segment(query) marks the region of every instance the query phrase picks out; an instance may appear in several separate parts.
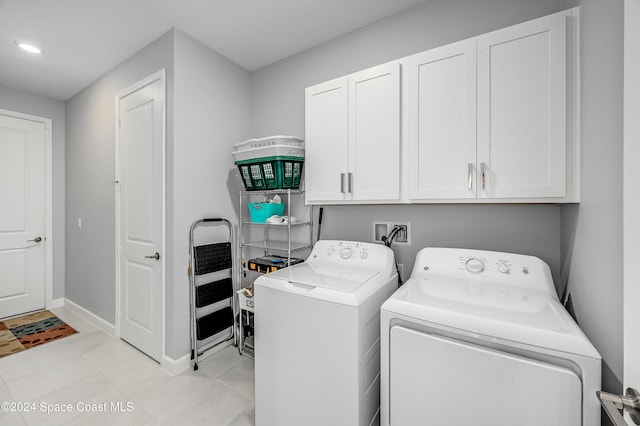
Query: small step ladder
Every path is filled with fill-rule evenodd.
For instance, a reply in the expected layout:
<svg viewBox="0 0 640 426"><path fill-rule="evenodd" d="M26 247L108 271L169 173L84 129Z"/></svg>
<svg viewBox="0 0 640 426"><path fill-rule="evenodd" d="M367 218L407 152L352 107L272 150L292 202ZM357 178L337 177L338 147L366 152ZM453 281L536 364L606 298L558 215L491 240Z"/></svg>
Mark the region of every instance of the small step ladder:
<svg viewBox="0 0 640 426"><path fill-rule="evenodd" d="M191 358L194 370L198 370L198 362L199 356L223 343L233 339L236 344L236 337L234 324L235 312L234 294L236 290L233 253L233 226L229 220L222 218L204 218L194 222L190 228L189 241L189 251L190 255L188 272L190 288L191 326ZM205 228L224 227L228 228L228 238L224 239L213 238L221 231L214 229L205 230Z"/></svg>

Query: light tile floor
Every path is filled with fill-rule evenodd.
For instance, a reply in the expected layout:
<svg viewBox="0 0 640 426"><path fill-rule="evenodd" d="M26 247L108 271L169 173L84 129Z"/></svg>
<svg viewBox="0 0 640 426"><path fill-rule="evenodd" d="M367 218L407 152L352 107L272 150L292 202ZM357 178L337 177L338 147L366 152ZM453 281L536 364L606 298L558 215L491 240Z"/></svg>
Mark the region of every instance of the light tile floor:
<svg viewBox="0 0 640 426"><path fill-rule="evenodd" d="M0 404L0 425L177 425L208 425L233 426L254 425L254 366L252 360L238 355L237 347L230 346L200 362L198 371L188 370L176 376L164 372L157 363L123 341L107 334L67 309L61 308L51 310L80 333L72 336L0 359ZM6 405L21 412L6 410Z"/></svg>

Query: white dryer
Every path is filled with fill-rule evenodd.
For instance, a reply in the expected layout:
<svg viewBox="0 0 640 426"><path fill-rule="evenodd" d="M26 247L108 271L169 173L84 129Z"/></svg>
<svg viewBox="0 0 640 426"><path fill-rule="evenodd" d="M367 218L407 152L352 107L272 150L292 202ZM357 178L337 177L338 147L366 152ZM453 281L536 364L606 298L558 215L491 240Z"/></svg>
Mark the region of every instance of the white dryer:
<svg viewBox="0 0 640 426"><path fill-rule="evenodd" d="M341 425L362 426L379 423L380 355L380 306L398 287L393 253L387 246L356 242L321 240L316 243L307 261L260 277L255 282L255 417L257 426Z"/></svg>
<svg viewBox="0 0 640 426"><path fill-rule="evenodd" d="M381 424L394 426L435 425L472 425L591 426L600 425L600 405L596 395L601 383L601 357L558 300L548 265L536 257L497 252L461 249L427 248L418 252L411 278L383 304L381 316L382 339L381 392Z"/></svg>

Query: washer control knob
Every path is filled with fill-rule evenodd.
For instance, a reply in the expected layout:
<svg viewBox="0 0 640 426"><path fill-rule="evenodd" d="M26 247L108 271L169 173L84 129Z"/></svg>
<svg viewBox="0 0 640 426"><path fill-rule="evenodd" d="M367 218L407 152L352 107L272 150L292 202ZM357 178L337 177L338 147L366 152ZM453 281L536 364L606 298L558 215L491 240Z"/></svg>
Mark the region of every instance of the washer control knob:
<svg viewBox="0 0 640 426"><path fill-rule="evenodd" d="M466 261L465 266L467 270L468 271L475 274L482 273L485 269L485 265L483 261L479 259L475 258L470 258Z"/></svg>
<svg viewBox="0 0 640 426"><path fill-rule="evenodd" d="M351 248L345 248L341 251L340 255L342 259L348 259L352 257L353 252Z"/></svg>
<svg viewBox="0 0 640 426"><path fill-rule="evenodd" d="M361 259L365 259L369 256L368 255L367 251L364 251L364 250L360 252L360 257Z"/></svg>
<svg viewBox="0 0 640 426"><path fill-rule="evenodd" d="M509 274L510 272L510 268L508 264L504 262L499 262L497 266L497 268L500 273Z"/></svg>
<svg viewBox="0 0 640 426"><path fill-rule="evenodd" d="M327 253L330 256L334 254L335 252L335 248L332 246L328 248Z"/></svg>

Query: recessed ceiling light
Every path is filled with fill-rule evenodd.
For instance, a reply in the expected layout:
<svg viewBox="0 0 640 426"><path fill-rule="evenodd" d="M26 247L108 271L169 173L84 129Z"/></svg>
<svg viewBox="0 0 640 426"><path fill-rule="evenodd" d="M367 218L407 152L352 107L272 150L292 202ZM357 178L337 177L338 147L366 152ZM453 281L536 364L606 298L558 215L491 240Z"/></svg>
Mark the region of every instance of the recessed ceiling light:
<svg viewBox="0 0 640 426"><path fill-rule="evenodd" d="M40 54L43 53L43 50L37 47L27 43L21 42L16 41L16 44L22 49L28 52L36 54Z"/></svg>

